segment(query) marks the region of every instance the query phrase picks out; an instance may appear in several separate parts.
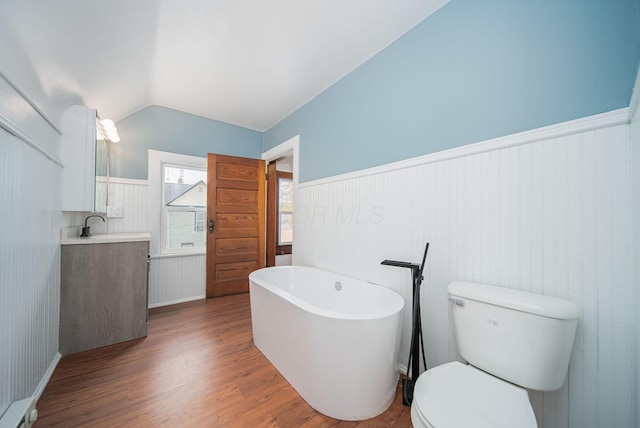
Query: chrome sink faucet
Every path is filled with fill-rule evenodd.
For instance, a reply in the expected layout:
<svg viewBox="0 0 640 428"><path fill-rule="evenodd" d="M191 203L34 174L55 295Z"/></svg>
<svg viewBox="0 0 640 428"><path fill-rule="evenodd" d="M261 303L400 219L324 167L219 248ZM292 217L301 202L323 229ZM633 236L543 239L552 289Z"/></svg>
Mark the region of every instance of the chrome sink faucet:
<svg viewBox="0 0 640 428"><path fill-rule="evenodd" d="M89 226L87 226L87 222L89 218L96 217L100 218L104 223L105 221L105 220L102 216L98 215L88 215L85 220L84 227L82 228L82 232L80 236L81 237L90 237L91 235Z"/></svg>

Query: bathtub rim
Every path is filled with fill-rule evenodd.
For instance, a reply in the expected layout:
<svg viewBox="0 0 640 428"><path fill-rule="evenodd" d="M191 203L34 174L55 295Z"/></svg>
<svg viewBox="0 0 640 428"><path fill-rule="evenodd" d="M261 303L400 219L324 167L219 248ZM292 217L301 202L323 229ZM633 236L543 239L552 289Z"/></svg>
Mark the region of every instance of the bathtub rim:
<svg viewBox="0 0 640 428"><path fill-rule="evenodd" d="M249 274L249 279L250 285L256 284L288 301L306 311L324 317L339 320L366 320L381 319L394 316L402 312L406 303L404 298L396 291L378 284L335 272L313 266L293 265L275 266L262 268L254 271ZM363 314L355 314L330 310L318 307L288 292L284 289L270 284L259 276L261 272L268 270L291 270L289 269L301 268L307 270L315 270L329 273L338 277L356 281L375 287L377 287L377 291L388 295L390 299L395 299L397 303L391 303L391 309L378 312L370 312Z"/></svg>

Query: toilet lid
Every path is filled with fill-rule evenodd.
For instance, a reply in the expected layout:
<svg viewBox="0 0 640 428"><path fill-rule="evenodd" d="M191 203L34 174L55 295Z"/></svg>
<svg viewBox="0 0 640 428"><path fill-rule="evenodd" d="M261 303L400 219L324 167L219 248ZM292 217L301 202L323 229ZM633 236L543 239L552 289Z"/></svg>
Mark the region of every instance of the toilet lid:
<svg viewBox="0 0 640 428"><path fill-rule="evenodd" d="M481 371L472 366L456 362L452 362L431 369L421 375L415 384L413 405L425 422L436 428L462 428L471 427L480 428L484 427L498 428L502 427L537 428L537 423L526 390Z"/></svg>

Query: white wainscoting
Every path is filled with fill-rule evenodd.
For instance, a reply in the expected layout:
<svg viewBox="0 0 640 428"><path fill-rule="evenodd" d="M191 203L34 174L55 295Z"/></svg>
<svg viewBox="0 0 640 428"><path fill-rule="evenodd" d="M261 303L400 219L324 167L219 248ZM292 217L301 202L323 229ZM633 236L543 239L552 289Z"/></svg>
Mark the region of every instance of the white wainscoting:
<svg viewBox="0 0 640 428"><path fill-rule="evenodd" d="M62 220L60 205L61 162L59 158L59 131L48 117L0 72L0 198L0 328L0 416L15 401L34 396L38 399L59 358L58 345L60 264L59 230Z"/></svg>
<svg viewBox="0 0 640 428"><path fill-rule="evenodd" d="M147 202L147 196L148 186L146 180L138 180L115 178L110 178L108 189L108 202L110 206L117 206L123 208L123 216L120 218L108 218L108 233L146 232L150 232L147 222L147 211L149 208Z"/></svg>
<svg viewBox="0 0 640 428"><path fill-rule="evenodd" d="M172 257L152 259L151 263L149 293L149 303L150 307L157 307L205 298L206 290L205 276L206 272L206 255L195 255L197 256Z"/></svg>
<svg viewBox="0 0 640 428"><path fill-rule="evenodd" d="M157 257L152 253L149 278L149 307L158 307L193 300L205 298L206 288L205 279L206 267L205 255L170 257ZM152 239L158 239L157 232L153 231L149 225L148 218L154 208L149 206L148 201L149 186L146 180L136 180L116 178L111 178L109 184L109 205L123 207L123 218L109 218L107 222L108 233L145 232L152 232ZM156 211L160 214L159 206Z"/></svg>
<svg viewBox="0 0 640 428"><path fill-rule="evenodd" d="M60 192L61 172L60 167L41 152L0 128L0 238L0 416L11 402L39 394L43 391L38 386L47 380L51 365L55 366L58 356L59 297L60 267L59 227L62 221L60 211Z"/></svg>
<svg viewBox="0 0 640 428"><path fill-rule="evenodd" d="M637 262L640 251L640 109L638 108L640 103L640 72L637 77L634 93L631 104L630 110L634 113L630 116L633 120L630 126L630 133L632 181L632 219L634 232L633 233L635 269L634 274L636 319L635 320L636 366L635 381L636 387L637 401L640 400L640 367L640 311L637 310L640 308L640 263ZM640 405L636 405L636 425L640 424Z"/></svg>
<svg viewBox="0 0 640 428"><path fill-rule="evenodd" d="M540 427L635 427L635 408L638 399L634 385L637 367L634 352L633 268L631 230L628 124L606 126L595 129L587 118L583 129L557 137L497 146L490 150L472 148L457 150L455 156L429 155L408 167L302 184L297 195L294 263L316 266L387 286L399 292L410 303L410 271L381 265L383 258L419 262L425 242L431 243L422 291L422 308L428 366L434 366L457 359L445 286L453 280L472 280L574 300L582 309L568 379L562 391L530 394ZM400 364L406 365L410 330L409 313L406 309Z"/></svg>

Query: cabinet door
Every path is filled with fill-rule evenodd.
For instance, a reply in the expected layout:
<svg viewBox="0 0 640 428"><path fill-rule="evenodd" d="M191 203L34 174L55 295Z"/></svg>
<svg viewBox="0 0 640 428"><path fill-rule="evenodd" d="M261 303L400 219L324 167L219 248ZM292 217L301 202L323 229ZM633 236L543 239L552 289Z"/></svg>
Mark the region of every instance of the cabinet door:
<svg viewBox="0 0 640 428"><path fill-rule="evenodd" d="M91 109L78 105L72 105L65 110L61 117L61 132L60 156L63 163L61 197L63 211L101 212L106 213L107 180L107 167L108 159L106 142L102 140L102 147L98 147L96 124L97 113L95 109Z"/></svg>
<svg viewBox="0 0 640 428"><path fill-rule="evenodd" d="M143 337L147 335L147 268L148 242L128 242L122 243L67 245L62 246L61 257L60 351L64 355Z"/></svg>

